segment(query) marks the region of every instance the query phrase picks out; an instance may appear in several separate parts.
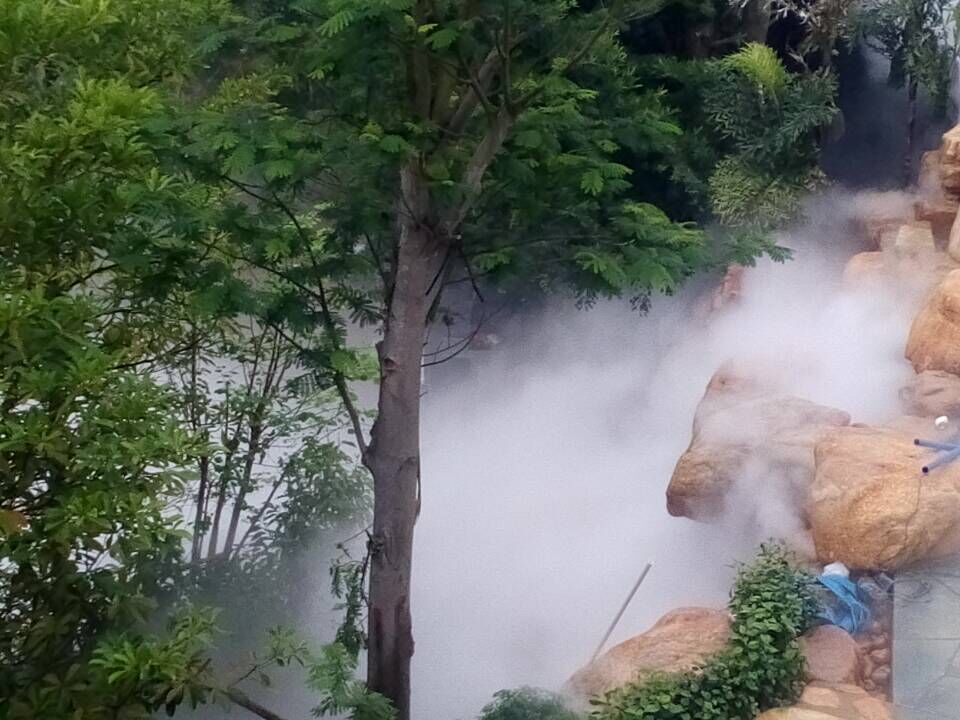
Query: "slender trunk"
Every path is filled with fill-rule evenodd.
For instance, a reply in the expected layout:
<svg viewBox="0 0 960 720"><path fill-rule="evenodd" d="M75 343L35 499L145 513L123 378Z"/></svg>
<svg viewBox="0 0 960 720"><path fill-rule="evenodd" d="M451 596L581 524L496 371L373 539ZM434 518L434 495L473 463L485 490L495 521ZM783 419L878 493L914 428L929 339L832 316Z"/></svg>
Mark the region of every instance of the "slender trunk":
<svg viewBox="0 0 960 720"><path fill-rule="evenodd" d="M202 556L203 529L209 473L209 458L205 455L198 459L199 481L196 497L196 508L193 526L193 532L191 552L191 563L196 567ZM197 334L195 328L192 333L193 347L191 355L190 384L188 407L192 429L195 434L199 434L200 422L200 404L198 399L199 379L199 354Z"/></svg>
<svg viewBox="0 0 960 720"><path fill-rule="evenodd" d="M378 347L381 374L377 415L365 461L373 476L375 495L370 569L368 686L391 700L397 711L397 720L410 720L410 663L414 651L410 601L413 533L419 505L421 360L428 312L439 289L446 246L442 238L437 239L427 224L432 216L427 186L413 162L401 172L402 197L393 290L382 341Z"/></svg>
<svg viewBox="0 0 960 720"><path fill-rule="evenodd" d="M202 552L202 545L204 533L203 529L206 507L206 496L209 474L209 457L203 455L199 460L199 482L196 500L196 509L193 527L193 537L191 559L193 566L200 562Z"/></svg>
<svg viewBox="0 0 960 720"><path fill-rule="evenodd" d="M250 436L248 449L245 455L243 472L231 516L223 552L225 557L229 557L235 542L240 519L245 501L245 497L251 486L252 473L259 447L262 428L261 424L253 424L250 429Z"/></svg>
<svg viewBox="0 0 960 720"><path fill-rule="evenodd" d="M275 480L265 501L258 509L233 552L237 554L241 551L252 533L257 530L264 514L272 505L273 500L281 484L287 478L285 469Z"/></svg>
<svg viewBox="0 0 960 720"><path fill-rule="evenodd" d="M208 544L207 559L212 560L216 557L219 544L219 536L221 517L226 498L228 468L225 467L223 473L218 489L217 499Z"/></svg>
<svg viewBox="0 0 960 720"><path fill-rule="evenodd" d="M913 160L915 136L915 129L917 113L917 103L918 85L917 80L911 77L909 81L908 90L908 111L907 126L906 149L904 160L903 184L906 188L913 180Z"/></svg>

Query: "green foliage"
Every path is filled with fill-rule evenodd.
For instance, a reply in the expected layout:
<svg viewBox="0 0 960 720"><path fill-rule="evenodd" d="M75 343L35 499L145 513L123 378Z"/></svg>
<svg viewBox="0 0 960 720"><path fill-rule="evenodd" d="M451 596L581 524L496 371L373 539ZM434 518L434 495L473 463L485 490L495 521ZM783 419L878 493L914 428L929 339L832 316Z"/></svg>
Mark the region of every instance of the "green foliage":
<svg viewBox="0 0 960 720"><path fill-rule="evenodd" d="M817 168L817 131L828 124L838 111L834 102L836 91L835 81L827 74L789 75L771 49L757 44L750 44L717 64L715 78L704 95L707 113L727 156L717 164L709 182L712 208L718 219L728 226L767 230L780 226L797 215L802 197L816 186L822 177Z"/></svg>
<svg viewBox="0 0 960 720"><path fill-rule="evenodd" d="M927 90L936 109L942 113L946 111L950 92L951 71L960 50L960 6L948 0L873 0L865 3L858 15L860 31L872 45L890 59L890 82L898 88L912 82Z"/></svg>
<svg viewBox="0 0 960 720"><path fill-rule="evenodd" d="M133 250L147 255L148 241L175 234L176 219L186 202L183 179L158 171L156 151L166 143L150 123L160 110L162 81L174 83L196 62L191 33L201 33L223 13L223 0L39 0L29 3L1 0L0 5L0 213L0 245L4 262L42 274L48 284L60 273L59 284L66 285L90 270L88 263L108 252L129 258Z"/></svg>
<svg viewBox="0 0 960 720"><path fill-rule="evenodd" d="M187 130L193 142L186 148L196 167L230 179L233 189L248 199L229 210L225 224L243 256L256 266L283 264L276 278L277 316L293 309L284 301L296 287L282 278L311 279L321 272L329 309L363 322L381 322L385 296L370 290L370 275L389 281L399 169L413 157L425 176L438 216L453 214L467 199L469 208L458 231L467 264L476 259L492 277L578 289L584 296L670 290L704 262L702 233L658 211L634 196L636 170L619 161L624 151L648 164L665 162L681 132L657 93L642 89L615 32L617 17L639 18L652 11L648 3L616 3L616 8L583 13L564 1L461 8L457 3L437 3L414 17L407 2L329 2L317 0L305 11L302 3L274 3L251 12L233 31L235 47L258 60L255 71L227 78L196 111ZM458 117L472 87L445 69L466 64L476 73L492 51L490 32L511 37L510 84L496 80L489 103L516 107L502 151L491 160L479 196L470 199L463 178L490 124L482 102ZM400 46L417 53L430 68L434 111L426 114L405 97L407 64ZM344 346L327 325L314 337L315 366L322 368ZM324 315L318 294L298 289L298 321ZM572 66L578 47L592 38ZM456 123L457 131L443 133L447 123ZM319 194L325 201L319 204L306 200Z"/></svg>
<svg viewBox="0 0 960 720"><path fill-rule="evenodd" d="M127 698L125 717L150 717L148 711L162 708L171 716L180 704L186 702L193 708L207 701L211 688L206 683L208 660L206 654L213 642L216 629L214 611L187 608L170 619L167 633L164 637L109 635L95 647L90 664L98 676L107 680L98 690L101 702L111 697ZM90 712L89 707L83 707L84 717Z"/></svg>
<svg viewBox="0 0 960 720"><path fill-rule="evenodd" d="M536 688L522 687L517 689L497 691L494 696L494 700L482 709L478 720L577 720L580 716L567 708L560 696Z"/></svg>
<svg viewBox="0 0 960 720"><path fill-rule="evenodd" d="M130 358L127 349L104 347L95 335L98 306L70 296L47 297L42 287L26 288L14 277L4 277L0 291L0 508L17 516L16 528L0 535L0 698L0 710L5 717L74 717L79 710L89 717L107 717L116 698L102 690L91 662L99 635L107 629L138 628L154 605L150 599L168 588L175 575L183 534L166 506L184 486L180 468L191 448L188 438L171 418L172 397L145 376L120 367Z"/></svg>
<svg viewBox="0 0 960 720"><path fill-rule="evenodd" d="M810 589L811 578L793 568L780 547L764 547L755 561L740 569L733 590L729 608L733 617L730 640L727 648L705 662L702 667L683 674L655 676L614 691L593 701L598 705L592 716L602 720L751 720L761 711L786 704L796 699L803 685L803 657L796 640L806 630L816 614L816 604Z"/></svg>
<svg viewBox="0 0 960 720"><path fill-rule="evenodd" d="M308 662L309 686L319 693L320 701L313 711L315 716L335 715L353 720L392 720L396 714L394 708L384 696L369 690L363 682L354 679L357 661L357 656L339 643L333 643L323 647L319 656L314 657Z"/></svg>
<svg viewBox="0 0 960 720"><path fill-rule="evenodd" d="M723 60L722 64L745 78L754 88L761 98L775 102L779 100L789 81L789 75L772 48L759 43L753 42L746 45Z"/></svg>

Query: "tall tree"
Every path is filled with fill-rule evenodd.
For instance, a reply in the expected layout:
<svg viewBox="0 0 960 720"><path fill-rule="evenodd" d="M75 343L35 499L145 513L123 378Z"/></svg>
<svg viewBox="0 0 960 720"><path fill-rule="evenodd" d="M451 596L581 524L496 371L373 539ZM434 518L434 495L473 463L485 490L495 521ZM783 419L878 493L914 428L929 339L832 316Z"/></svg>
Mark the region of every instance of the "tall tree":
<svg viewBox="0 0 960 720"><path fill-rule="evenodd" d="M952 73L960 51L960 6L950 0L875 0L864 4L861 21L862 29L870 43L890 60L889 82L897 87L907 87L906 146L903 177L904 185L913 180L913 159L915 142L918 96L921 87L929 94L935 110L942 114L947 108Z"/></svg>
<svg viewBox="0 0 960 720"><path fill-rule="evenodd" d="M221 222L234 244L222 251L255 267L258 292L273 291L262 312L267 323L282 323L320 379L338 391L352 421L358 453L374 477L374 519L369 539L370 563L368 685L394 702L401 720L409 718L410 662L414 650L410 601L413 532L420 504L420 404L422 368L460 351L471 338L426 348L429 324L441 314L443 291L455 283L470 283L480 293L477 276L498 279L513 274L544 287L574 287L583 300L626 292L641 302L652 292L670 290L711 258L702 234L642 200L619 156L625 151L651 167L667 163L679 130L657 91L642 89L618 39L619 30L658 11L660 3L503 0L266 0L240 4L244 16L214 39L224 51L215 91L201 102L187 127L191 142L184 149L195 165L236 192ZM362 357L347 345L347 322L376 324L379 389L375 420L369 433L350 389L350 380L361 376ZM766 247L759 243L743 254L756 254Z"/></svg>

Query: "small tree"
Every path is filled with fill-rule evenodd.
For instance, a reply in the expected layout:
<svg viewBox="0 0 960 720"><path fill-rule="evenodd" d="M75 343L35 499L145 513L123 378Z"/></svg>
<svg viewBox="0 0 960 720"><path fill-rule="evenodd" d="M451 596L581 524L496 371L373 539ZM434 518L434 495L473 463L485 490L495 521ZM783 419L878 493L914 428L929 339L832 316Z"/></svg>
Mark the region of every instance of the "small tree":
<svg viewBox="0 0 960 720"><path fill-rule="evenodd" d="M144 687L161 683L158 673L190 673L191 663L171 667L162 661L127 693L117 691L91 661L105 630L142 629L154 597L168 589L176 577L183 533L170 518L168 504L183 485L177 471L190 447L186 437L171 419L171 395L129 370L116 369L130 358L127 349L96 342L96 306L67 296L45 297L45 287L29 288L6 277L0 286L0 603L0 710L9 718L112 717L114 712L134 713L153 706ZM161 648L144 645L151 653Z"/></svg>
<svg viewBox="0 0 960 720"><path fill-rule="evenodd" d="M680 131L655 92L642 90L618 40L619 29L659 11L659 1L580 4L557 1L300 0L243 5L245 17L210 41L220 44L225 57L214 75L225 76L212 95L204 98L185 129L191 141L184 148L198 171L236 193L220 224L234 243L222 251L253 266L257 291L271 290L275 299L262 307L265 322L285 324L325 383L338 391L352 422L360 457L374 477L374 518L371 536L368 685L394 702L402 720L409 718L410 659L413 653L410 596L413 531L420 505L420 400L422 367L460 351L470 338L424 352L427 328L440 311L444 290L452 283L470 282L480 294L477 277L518 276L547 288L575 287L583 300L625 293L642 300L652 292L669 291L711 259L701 232L674 220L639 196L618 154L626 148L637 157L662 157ZM364 377L362 359L346 345L346 321L378 325L379 397L370 435L350 392L350 380Z"/></svg>
<svg viewBox="0 0 960 720"><path fill-rule="evenodd" d="M907 87L908 110L903 182L907 185L913 178L913 160L918 93L921 87L929 93L936 111L943 113L947 108L952 71L960 51L960 6L949 0L876 0L866 4L862 11L862 31L872 46L885 55L890 61L889 80L895 87Z"/></svg>

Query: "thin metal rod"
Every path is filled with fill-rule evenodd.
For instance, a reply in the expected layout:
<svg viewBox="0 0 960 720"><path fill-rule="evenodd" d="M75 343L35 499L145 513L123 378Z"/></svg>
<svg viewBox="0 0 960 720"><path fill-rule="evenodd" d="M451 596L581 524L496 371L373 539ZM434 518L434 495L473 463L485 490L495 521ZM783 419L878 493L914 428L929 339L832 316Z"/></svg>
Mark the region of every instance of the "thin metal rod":
<svg viewBox="0 0 960 720"><path fill-rule="evenodd" d="M915 439L913 443L917 446L939 450L946 451L954 450L957 446L956 443L947 443L935 441L931 441L919 439Z"/></svg>
<svg viewBox="0 0 960 720"><path fill-rule="evenodd" d="M922 468L922 470L925 474L932 470L952 462L953 461L960 457L960 447L956 447L952 450L947 452L943 455L939 456Z"/></svg>
<svg viewBox="0 0 960 720"><path fill-rule="evenodd" d="M622 617L630 603L652 567L652 562L648 562L613 620L591 658L590 662L594 661L600 653Z"/></svg>

